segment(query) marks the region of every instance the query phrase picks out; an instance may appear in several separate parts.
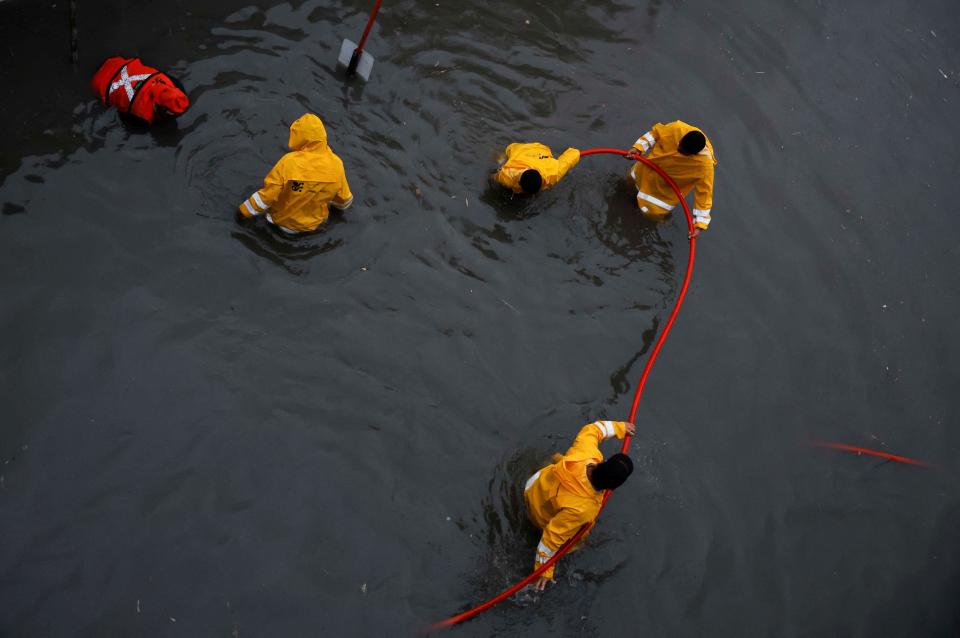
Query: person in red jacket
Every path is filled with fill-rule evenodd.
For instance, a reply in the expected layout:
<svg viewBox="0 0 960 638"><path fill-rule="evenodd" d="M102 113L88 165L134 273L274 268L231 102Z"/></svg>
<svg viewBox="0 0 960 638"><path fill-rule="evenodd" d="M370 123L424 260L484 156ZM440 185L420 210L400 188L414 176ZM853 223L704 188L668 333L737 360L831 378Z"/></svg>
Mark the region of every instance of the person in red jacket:
<svg viewBox="0 0 960 638"><path fill-rule="evenodd" d="M125 58L117 56L107 59L101 66L92 79L91 86L103 103L116 107L120 113L132 115L150 124L158 117L177 117L189 107L189 100L177 81L170 76L141 62L139 58Z"/></svg>

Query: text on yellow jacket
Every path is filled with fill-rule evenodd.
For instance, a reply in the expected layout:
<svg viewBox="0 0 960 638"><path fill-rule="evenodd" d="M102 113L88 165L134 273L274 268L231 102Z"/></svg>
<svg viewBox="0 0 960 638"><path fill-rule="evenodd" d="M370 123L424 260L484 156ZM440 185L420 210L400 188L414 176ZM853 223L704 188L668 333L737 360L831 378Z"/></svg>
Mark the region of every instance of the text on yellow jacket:
<svg viewBox="0 0 960 638"><path fill-rule="evenodd" d="M604 458L599 448L599 443L613 437L624 439L627 422L615 421L596 421L582 427L573 443L564 455L555 455L555 463L541 469L528 479L524 491L524 496L530 518L543 532L537 548L534 569L548 561L567 540L575 535L582 526L595 520L602 504L603 492L595 490L587 475L587 465L603 463ZM552 565L542 576L552 579L554 570Z"/></svg>
<svg viewBox="0 0 960 638"><path fill-rule="evenodd" d="M700 229L707 229L711 219L714 178L714 168L717 162L712 145L708 137L704 149L697 155L683 155L678 149L679 141L690 131L703 131L684 122L678 120L667 124L657 123L634 143L632 147L644 153L650 152L646 157L655 163L674 180L685 197L691 189L695 189L693 214L695 226ZM637 204L652 215L666 215L679 203L679 199L668 183L653 170L638 161L629 172L637 188Z"/></svg>
<svg viewBox="0 0 960 638"><path fill-rule="evenodd" d="M520 178L523 172L529 169L533 169L540 173L542 180L541 191L553 186L572 168L577 164L580 158L580 151L574 148L569 148L564 151L559 158L554 158L549 147L541 143L511 143L505 150L506 158L496 174L496 182L518 194L523 192L520 183Z"/></svg>
<svg viewBox="0 0 960 638"><path fill-rule="evenodd" d="M264 178L264 186L239 206L239 212L245 217L265 215L269 222L288 232L295 233L313 231L328 219L330 205L342 210L351 205L353 197L347 181L342 160L328 147L326 131L320 118L312 114L304 114L291 125L288 145L291 151L283 156Z"/></svg>

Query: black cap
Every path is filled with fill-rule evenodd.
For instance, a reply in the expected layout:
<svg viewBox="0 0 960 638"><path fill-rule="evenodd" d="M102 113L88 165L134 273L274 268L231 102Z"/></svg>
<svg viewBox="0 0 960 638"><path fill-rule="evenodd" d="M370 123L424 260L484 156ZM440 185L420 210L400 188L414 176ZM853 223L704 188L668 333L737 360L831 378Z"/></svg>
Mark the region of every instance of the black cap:
<svg viewBox="0 0 960 638"><path fill-rule="evenodd" d="M540 191L542 184L542 178L539 172L534 169L526 169L521 175L519 183L523 191L528 194L534 194Z"/></svg>
<svg viewBox="0 0 960 638"><path fill-rule="evenodd" d="M624 483L633 471L633 463L629 456L621 453L617 453L605 461L599 464L594 467L590 480L595 489L599 490L608 489L615 489Z"/></svg>
<svg viewBox="0 0 960 638"><path fill-rule="evenodd" d="M694 155L702 151L706 144L706 138L703 133L697 130L693 130L684 135L681 139L678 146L679 151L686 155Z"/></svg>

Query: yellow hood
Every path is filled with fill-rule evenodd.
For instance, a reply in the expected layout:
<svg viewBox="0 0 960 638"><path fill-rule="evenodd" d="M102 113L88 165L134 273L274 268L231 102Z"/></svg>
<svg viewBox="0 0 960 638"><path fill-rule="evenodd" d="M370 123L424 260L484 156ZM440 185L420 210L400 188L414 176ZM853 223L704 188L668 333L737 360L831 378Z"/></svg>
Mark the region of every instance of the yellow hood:
<svg viewBox="0 0 960 638"><path fill-rule="evenodd" d="M327 137L325 128L320 118L313 114L308 113L295 120L290 128L290 133L288 145L290 149L294 151L307 149L314 150L324 149L327 145Z"/></svg>

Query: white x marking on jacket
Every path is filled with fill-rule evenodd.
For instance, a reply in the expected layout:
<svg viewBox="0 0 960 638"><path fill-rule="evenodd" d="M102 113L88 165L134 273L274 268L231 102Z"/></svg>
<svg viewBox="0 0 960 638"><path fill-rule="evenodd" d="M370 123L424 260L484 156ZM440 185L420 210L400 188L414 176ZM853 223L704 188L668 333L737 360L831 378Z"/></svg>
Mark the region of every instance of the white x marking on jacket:
<svg viewBox="0 0 960 638"><path fill-rule="evenodd" d="M128 73L127 67L125 64L121 70L121 75L119 79L111 84L109 94L112 94L116 90L122 86L125 90L129 101L132 100L134 96L134 90L132 83L144 80L150 77L150 74L141 74L130 76Z"/></svg>

